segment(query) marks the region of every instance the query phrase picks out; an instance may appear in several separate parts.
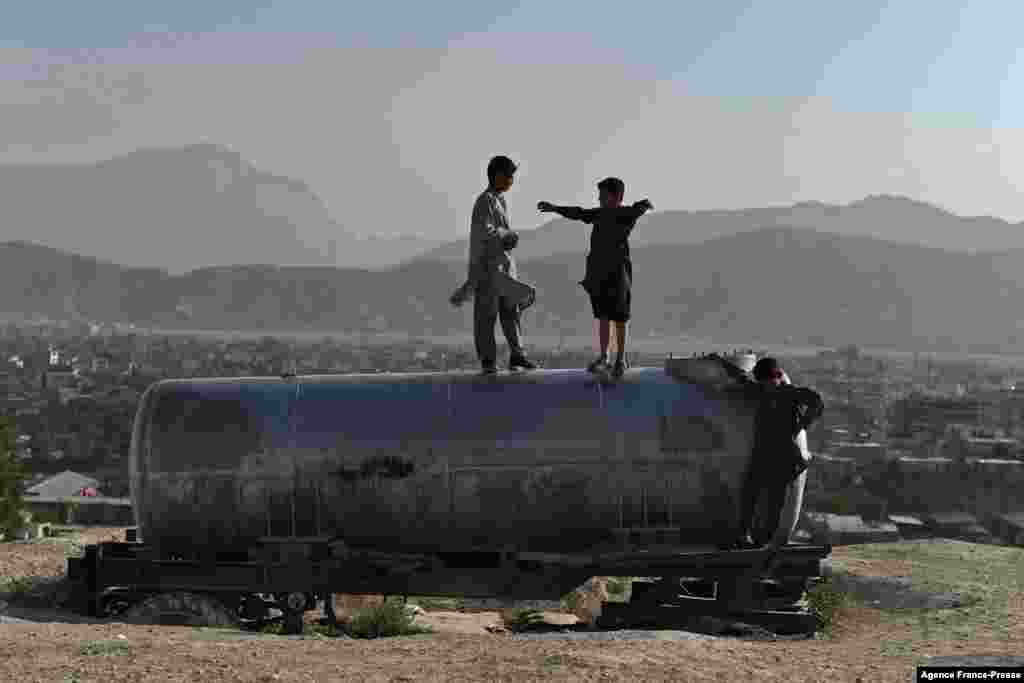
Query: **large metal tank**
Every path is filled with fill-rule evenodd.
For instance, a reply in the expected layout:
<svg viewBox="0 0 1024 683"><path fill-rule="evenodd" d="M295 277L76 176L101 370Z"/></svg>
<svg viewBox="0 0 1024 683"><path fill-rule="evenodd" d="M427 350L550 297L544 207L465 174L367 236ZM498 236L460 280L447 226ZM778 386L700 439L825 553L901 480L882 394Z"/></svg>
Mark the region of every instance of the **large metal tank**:
<svg viewBox="0 0 1024 683"><path fill-rule="evenodd" d="M193 547L242 550L265 536L334 537L352 546L371 545L382 550L443 552L509 550L569 553L631 547L691 545L722 541L734 534L744 470L750 457L755 403L737 392L660 368L634 368L613 386L603 386L582 370L548 370L483 378L467 373L394 374L175 380L154 383L140 401L132 442L131 488L142 539L164 552ZM803 478L794 483L776 538L786 540L793 529L802 499Z"/></svg>

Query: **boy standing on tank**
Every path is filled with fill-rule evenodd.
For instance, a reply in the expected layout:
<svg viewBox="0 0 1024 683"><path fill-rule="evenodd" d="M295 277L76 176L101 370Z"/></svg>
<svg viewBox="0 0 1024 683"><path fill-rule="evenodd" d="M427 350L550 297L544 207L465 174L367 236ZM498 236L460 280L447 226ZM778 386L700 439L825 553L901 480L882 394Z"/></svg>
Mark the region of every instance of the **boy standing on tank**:
<svg viewBox="0 0 1024 683"><path fill-rule="evenodd" d="M626 367L625 352L627 325L631 315L632 266L629 249L628 239L638 219L654 207L647 198L628 206L622 206L625 189L624 181L615 177L608 177L598 183L599 207L587 209L578 207L556 206L543 200L537 204L540 212L553 212L565 218L591 224L590 250L587 256L585 278L580 283L589 295L594 316L596 320L599 355L587 368L592 374L608 370L610 332L614 332L616 355L610 374L617 378L623 375Z"/></svg>
<svg viewBox="0 0 1024 683"><path fill-rule="evenodd" d="M512 187L517 166L509 157L501 155L492 158L487 165L488 187L478 196L472 211L468 273L467 281L449 298L452 305L461 305L471 294L474 298L474 340L483 375L494 375L497 371L496 363L497 349L494 327L499 320L510 351L509 369L533 370L537 366L526 357L521 340L521 302L514 301L501 290L502 275L515 280L517 276L515 262L509 251L518 244L518 236L509 226L506 201L502 195Z"/></svg>

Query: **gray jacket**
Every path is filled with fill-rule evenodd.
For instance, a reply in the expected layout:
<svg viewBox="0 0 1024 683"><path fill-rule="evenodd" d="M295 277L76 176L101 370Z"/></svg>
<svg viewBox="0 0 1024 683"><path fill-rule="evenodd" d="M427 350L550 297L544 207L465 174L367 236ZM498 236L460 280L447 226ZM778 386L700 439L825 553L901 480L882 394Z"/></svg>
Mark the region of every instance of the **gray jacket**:
<svg viewBox="0 0 1024 683"><path fill-rule="evenodd" d="M503 248L502 240L511 230L509 224L505 199L499 194L488 189L479 195L474 205L471 222L468 273L468 285L473 290L494 284L496 273L503 272L513 278L517 277L515 262L510 253Z"/></svg>

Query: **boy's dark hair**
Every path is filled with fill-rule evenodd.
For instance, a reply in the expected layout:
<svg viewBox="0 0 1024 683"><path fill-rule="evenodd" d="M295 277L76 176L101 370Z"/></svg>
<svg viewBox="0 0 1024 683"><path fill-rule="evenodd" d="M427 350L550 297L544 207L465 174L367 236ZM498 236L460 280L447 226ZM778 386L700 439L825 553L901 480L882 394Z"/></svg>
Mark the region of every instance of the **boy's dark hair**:
<svg viewBox="0 0 1024 683"><path fill-rule="evenodd" d="M609 177L599 182L597 186L599 190L605 190L611 194L620 196L624 195L625 189L625 185L623 181L616 177Z"/></svg>
<svg viewBox="0 0 1024 683"><path fill-rule="evenodd" d="M500 155L492 158L488 164L487 169L487 175L489 183L493 183L498 174L509 176L513 175L517 169L516 164L507 156Z"/></svg>
<svg viewBox="0 0 1024 683"><path fill-rule="evenodd" d="M757 361L753 369L753 375L756 381L763 381L769 379L773 372L780 370L780 366L777 360L772 357L763 357Z"/></svg>

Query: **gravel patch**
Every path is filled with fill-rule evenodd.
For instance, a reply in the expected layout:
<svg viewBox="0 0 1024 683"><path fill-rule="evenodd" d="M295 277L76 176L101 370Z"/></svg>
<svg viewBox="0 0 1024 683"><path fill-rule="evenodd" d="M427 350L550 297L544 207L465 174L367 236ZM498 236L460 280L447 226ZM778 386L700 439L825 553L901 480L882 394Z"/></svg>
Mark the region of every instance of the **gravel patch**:
<svg viewBox="0 0 1024 683"><path fill-rule="evenodd" d="M653 640L682 641L705 640L718 640L722 638L711 635L674 630L620 630L616 631L588 631L533 633L522 633L513 635L512 640L539 640L543 641L558 640L581 641L630 641Z"/></svg>
<svg viewBox="0 0 1024 683"><path fill-rule="evenodd" d="M835 572L831 575L832 583L836 590L849 594L864 602L866 606L882 609L948 609L964 606L964 600L959 593L932 593L916 591L911 588L911 579L904 577L863 577Z"/></svg>
<svg viewBox="0 0 1024 683"><path fill-rule="evenodd" d="M256 641L279 640L352 640L351 636L341 632L336 636L322 636L306 634L296 635L271 634L247 631L236 631L200 628L191 633L190 637L194 640L207 641Z"/></svg>

